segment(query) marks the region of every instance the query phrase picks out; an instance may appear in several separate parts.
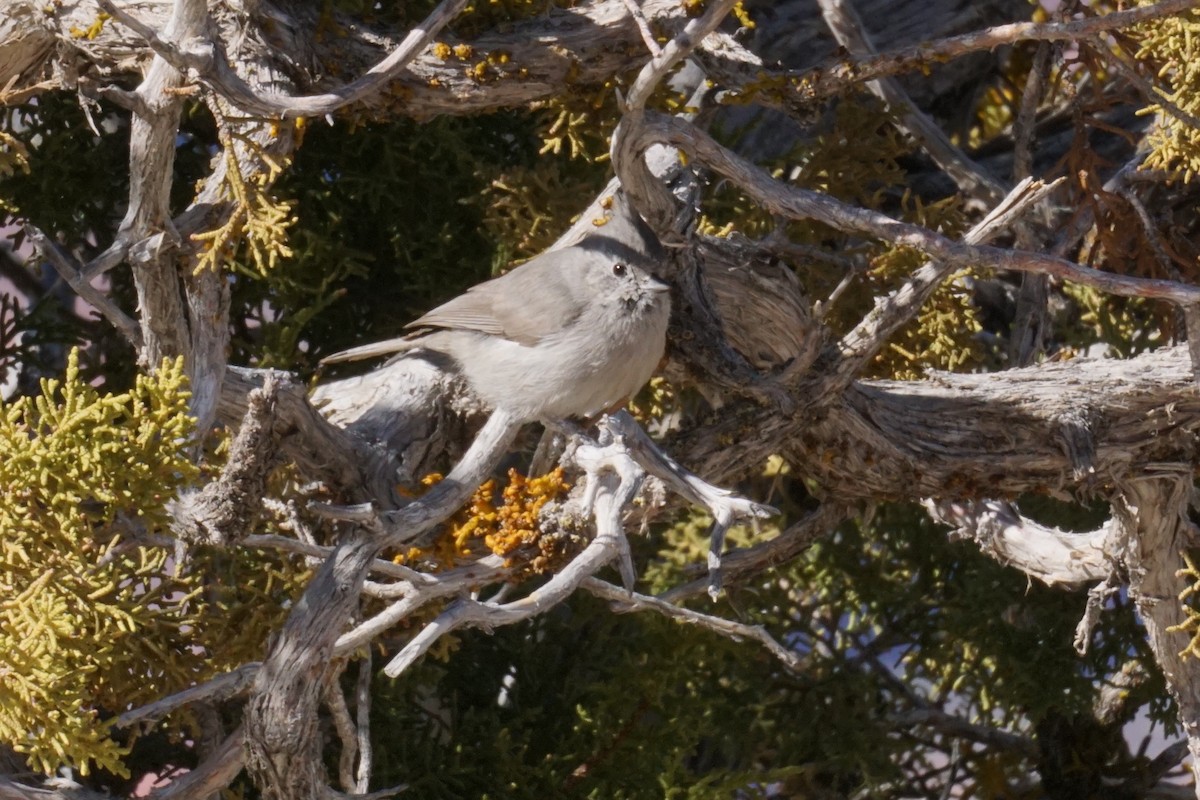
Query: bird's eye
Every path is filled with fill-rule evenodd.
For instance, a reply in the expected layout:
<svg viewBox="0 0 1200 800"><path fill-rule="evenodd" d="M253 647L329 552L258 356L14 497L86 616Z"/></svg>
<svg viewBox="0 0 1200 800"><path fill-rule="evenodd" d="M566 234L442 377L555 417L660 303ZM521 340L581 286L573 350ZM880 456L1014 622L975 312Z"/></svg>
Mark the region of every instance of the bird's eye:
<svg viewBox="0 0 1200 800"><path fill-rule="evenodd" d="M620 263L613 264L612 271L616 277L620 278L625 276L627 272L627 268L624 264Z"/></svg>

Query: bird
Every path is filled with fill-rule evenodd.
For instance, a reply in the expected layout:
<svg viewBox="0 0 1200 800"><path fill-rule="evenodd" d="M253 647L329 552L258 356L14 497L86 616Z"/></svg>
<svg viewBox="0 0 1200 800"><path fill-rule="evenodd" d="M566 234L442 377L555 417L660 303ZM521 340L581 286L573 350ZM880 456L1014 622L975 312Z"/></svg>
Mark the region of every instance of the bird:
<svg viewBox="0 0 1200 800"><path fill-rule="evenodd" d="M482 402L524 421L595 417L627 400L647 382L663 357L670 309L669 285L652 273L662 262L661 247L641 219L614 219L566 247L545 252L504 274L474 286L405 326L412 334L354 348L323 358L322 365L418 350L444 355Z"/></svg>

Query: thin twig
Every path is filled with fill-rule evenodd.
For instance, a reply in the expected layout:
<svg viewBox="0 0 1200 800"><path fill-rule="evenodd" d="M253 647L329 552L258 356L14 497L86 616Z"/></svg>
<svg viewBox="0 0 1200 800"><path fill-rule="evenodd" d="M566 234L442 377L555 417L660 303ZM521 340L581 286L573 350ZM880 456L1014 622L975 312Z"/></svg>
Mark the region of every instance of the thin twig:
<svg viewBox="0 0 1200 800"><path fill-rule="evenodd" d="M1149 101L1159 106L1168 114L1187 127L1195 129L1200 128L1200 119L1183 109L1170 99L1167 92L1140 74L1135 66L1129 64L1101 40L1093 38L1092 43L1096 50L1106 56L1106 60L1110 63Z"/></svg>
<svg viewBox="0 0 1200 800"><path fill-rule="evenodd" d="M844 358L837 371L843 382L853 379L894 333L913 318L941 283L957 268L956 264L931 262L923 265L902 285L886 297L878 299L874 311L845 336L839 344ZM963 237L964 245L973 245L987 241L1011 226L1019 216L1055 191L1063 179L1047 184L1026 179L1013 188L1009 194Z"/></svg>
<svg viewBox="0 0 1200 800"><path fill-rule="evenodd" d="M791 525L776 537L748 548L729 551L722 555L722 570L725 584L730 585L743 575L755 575L770 566L786 563L820 539L831 534L834 529L850 515L848 510L833 503L824 503ZM703 577L672 588L658 595L661 600L671 603L707 592L711 585L709 578Z"/></svg>
<svg viewBox="0 0 1200 800"><path fill-rule="evenodd" d="M81 272L78 263L57 244L39 229L28 222L25 226L25 233L34 246L78 295L95 308L115 327L136 350L141 351L142 335L138 324L103 293L91 285Z"/></svg>
<svg viewBox="0 0 1200 800"><path fill-rule="evenodd" d="M643 151L654 144L664 143L679 147L730 179L771 213L797 218L814 219L837 229L866 235L904 247L912 247L949 265L960 267L981 267L1044 274L1091 287L1110 294L1164 300L1180 304L1200 303L1200 287L1166 280L1139 278L1106 272L1042 253L960 243L921 226L896 220L878 212L852 206L817 192L781 184L764 170L723 147L706 134L685 121L652 112L640 114L639 126L629 146Z"/></svg>
<svg viewBox="0 0 1200 800"><path fill-rule="evenodd" d="M347 665L342 661L338 668L329 672L325 679L325 703L330 713L340 744L340 751L338 761L338 779L344 791L348 793L356 793L356 781L354 767L359 737L339 682L340 675Z"/></svg>
<svg viewBox="0 0 1200 800"><path fill-rule="evenodd" d="M888 76L866 81L867 87L899 116L900 124L961 189L989 205L997 204L1006 194L1005 189L979 165L973 161L952 142L945 132L917 107L896 79ZM840 45L853 55L860 56L876 55L875 50L866 33L861 19L848 0L818 0L824 19Z"/></svg>
<svg viewBox="0 0 1200 800"><path fill-rule="evenodd" d="M508 572L502 557L491 555L471 564L441 573L436 576L423 576L426 580L414 586L399 600L340 636L335 643L334 650L335 655L345 655L367 644L385 631L396 625L432 601L464 592L473 586L495 582L504 578Z"/></svg>
<svg viewBox="0 0 1200 800"><path fill-rule="evenodd" d="M650 96L671 69L691 52L705 36L712 32L731 11L737 0L717 0L705 9L704 15L690 21L671 41L642 68L625 98L626 109L632 111L642 110Z"/></svg>
<svg viewBox="0 0 1200 800"><path fill-rule="evenodd" d="M368 791L373 764L373 749L370 732L370 713L372 698L371 688L373 673L373 656L369 647L365 651L359 662L359 670L355 693L356 707L357 746L359 759L354 792L361 795Z"/></svg>
<svg viewBox="0 0 1200 800"><path fill-rule="evenodd" d="M150 722L160 719L176 709L189 704L201 701L219 701L235 697L248 690L260 666L259 662L251 662L240 666L233 670L218 675L202 683L143 706L127 711L119 716L115 723L116 727L128 727L137 723Z"/></svg>
<svg viewBox="0 0 1200 800"><path fill-rule="evenodd" d="M1165 0L1157 4L1132 8L1099 16L1047 23L1022 22L1007 24L889 51L877 56L844 58L832 65L825 64L803 72L790 74L800 103L806 103L816 98L830 96L865 81L920 69L981 51L989 51L1023 41L1075 41L1104 32L1128 27L1143 22L1179 14L1200 5L1200 0Z"/></svg>
<svg viewBox="0 0 1200 800"><path fill-rule="evenodd" d="M580 584L580 588L613 603L618 613L624 613L649 610L683 623L695 625L735 640L745 639L759 643L792 673L803 673L804 661L797 653L783 646L761 626L750 626L720 617L691 610L674 604L657 597L631 592L594 577L588 577Z"/></svg>
<svg viewBox="0 0 1200 800"><path fill-rule="evenodd" d="M310 544L286 536L267 534L252 534L241 539L239 544L244 547L280 550L300 554L316 561L323 561L333 553L335 547ZM405 566L383 559L376 559L370 566L371 571L418 586L434 582L431 577Z"/></svg>
<svg viewBox="0 0 1200 800"><path fill-rule="evenodd" d="M645 15L636 0L622 0L638 28L644 43L652 56L657 57L661 54L662 50L656 40Z"/></svg>
<svg viewBox="0 0 1200 800"><path fill-rule="evenodd" d="M1013 136L1013 159L1012 176L1014 181L1019 181L1032 176L1032 141L1035 129L1038 108L1044 95L1052 48L1051 43L1043 41L1038 44L1024 87L1018 112L1012 126Z"/></svg>

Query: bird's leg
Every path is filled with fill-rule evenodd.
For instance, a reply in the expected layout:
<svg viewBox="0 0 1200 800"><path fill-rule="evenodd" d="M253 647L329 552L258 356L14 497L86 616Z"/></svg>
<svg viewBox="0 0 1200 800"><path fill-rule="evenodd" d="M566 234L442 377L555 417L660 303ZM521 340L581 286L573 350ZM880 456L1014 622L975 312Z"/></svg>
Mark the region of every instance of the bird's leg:
<svg viewBox="0 0 1200 800"><path fill-rule="evenodd" d="M624 507L637 495L646 474L629 455L623 444L602 428L599 441L592 440L581 432L575 434L563 457L563 461L570 461L585 473L585 489L579 503L582 514L595 520L597 536L608 536L615 545L618 565L624 587L631 592L637 580L630 547L624 531L623 518Z"/></svg>

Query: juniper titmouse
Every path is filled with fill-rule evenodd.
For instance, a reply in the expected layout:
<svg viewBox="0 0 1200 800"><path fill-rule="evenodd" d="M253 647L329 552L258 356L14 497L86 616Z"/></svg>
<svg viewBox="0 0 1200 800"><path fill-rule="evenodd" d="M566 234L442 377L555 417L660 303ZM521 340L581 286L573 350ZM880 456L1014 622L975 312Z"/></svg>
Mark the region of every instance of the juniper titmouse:
<svg viewBox="0 0 1200 800"><path fill-rule="evenodd" d="M649 378L663 355L669 311L668 286L646 270L662 259L660 247L639 219L632 230L627 223L601 227L571 246L541 254L505 274L475 286L406 326L416 332L408 336L347 350L324 359L322 363L352 360L419 348L449 356L473 390L487 405L507 410L521 420L548 419L595 415L633 395Z"/></svg>

